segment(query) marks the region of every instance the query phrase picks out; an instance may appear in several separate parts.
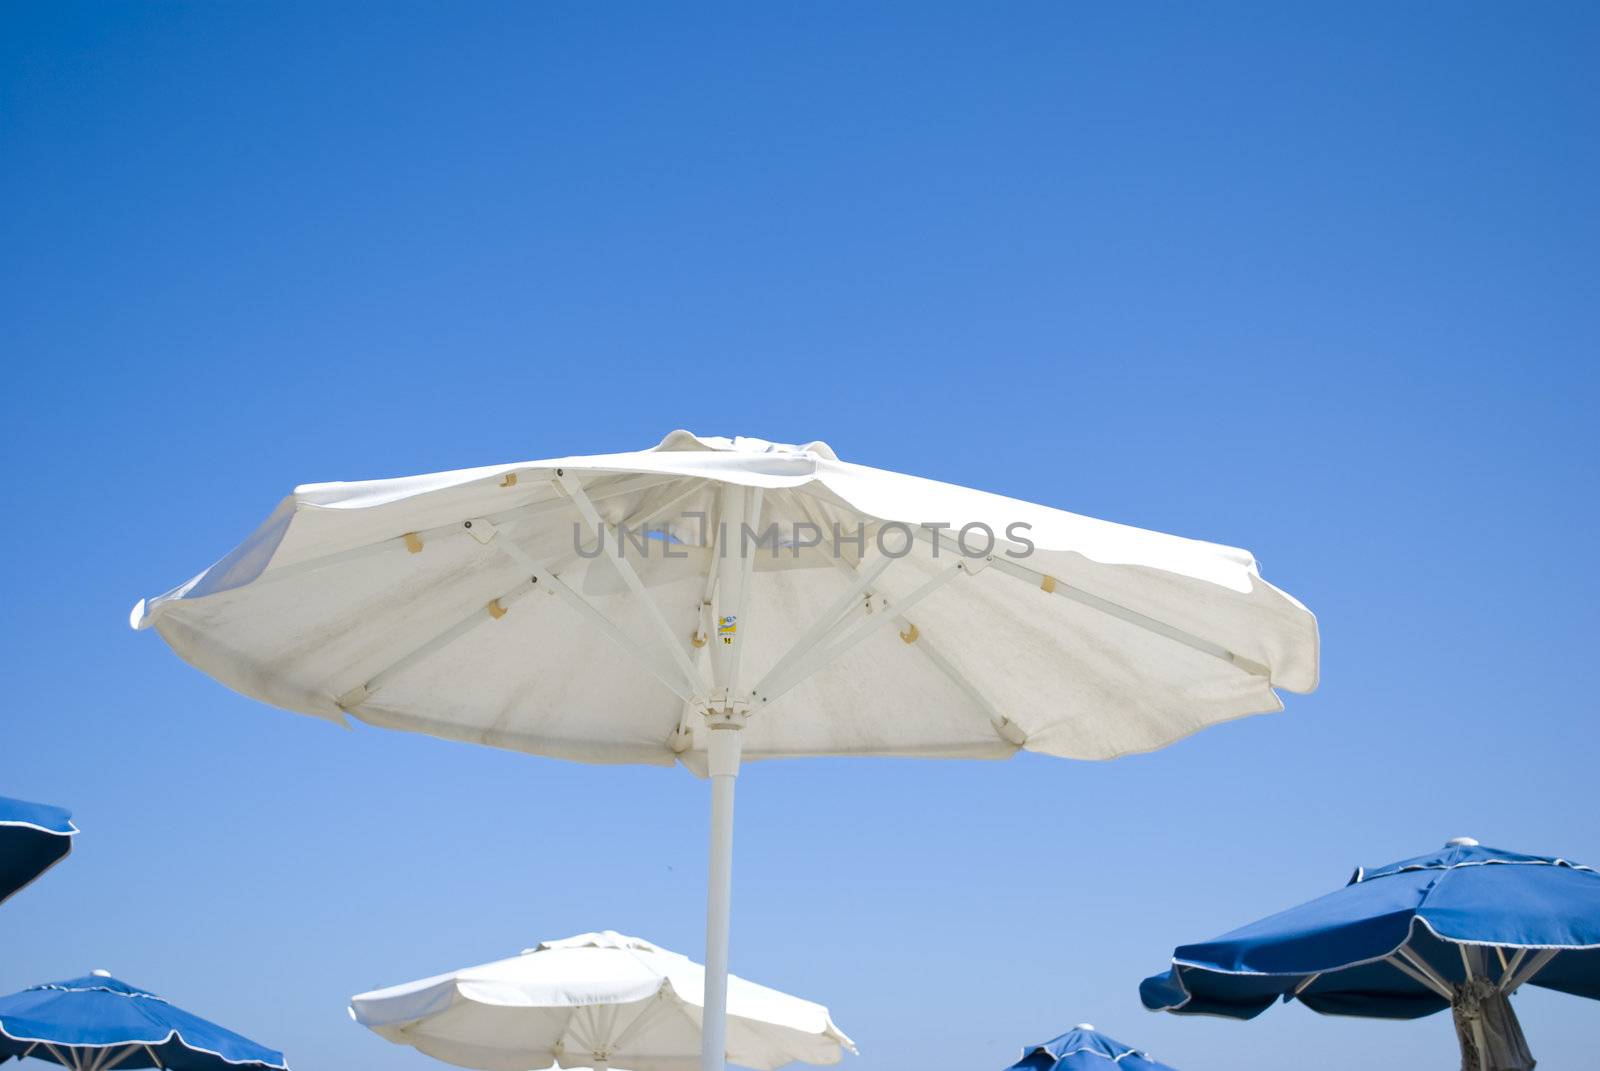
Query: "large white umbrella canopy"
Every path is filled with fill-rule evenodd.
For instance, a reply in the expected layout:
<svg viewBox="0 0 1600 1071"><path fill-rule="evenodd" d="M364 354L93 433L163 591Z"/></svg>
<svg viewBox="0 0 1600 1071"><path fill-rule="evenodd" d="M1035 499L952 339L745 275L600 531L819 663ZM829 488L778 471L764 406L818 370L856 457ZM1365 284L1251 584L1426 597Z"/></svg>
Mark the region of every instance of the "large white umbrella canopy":
<svg viewBox="0 0 1600 1071"><path fill-rule="evenodd" d="M352 997L351 1016L385 1038L456 1065L493 1071L521 1071L553 1061L561 1067L625 1067L633 1071L690 1071L700 1065L704 968L686 957L643 940L608 931L545 942L514 957ZM826 1007L732 976L728 977L726 1057L734 1063L767 1071L794 1061L834 1065L854 1043L833 1023Z"/></svg>
<svg viewBox="0 0 1600 1071"><path fill-rule="evenodd" d="M1116 524L987 493L839 461L828 445L698 437L679 430L648 451L516 463L391 480L301 486L236 550L185 584L134 608L134 627L156 629L183 658L240 692L293 711L594 763L681 763L713 778L712 840L707 939L706 1071L720 1068L734 782L741 758L829 755L1006 758L1019 750L1096 760L1159 748L1211 724L1282 707L1274 688L1305 692L1317 684L1316 620L1299 602L1262 579L1249 552ZM1003 466L1003 442L982 446Z"/></svg>

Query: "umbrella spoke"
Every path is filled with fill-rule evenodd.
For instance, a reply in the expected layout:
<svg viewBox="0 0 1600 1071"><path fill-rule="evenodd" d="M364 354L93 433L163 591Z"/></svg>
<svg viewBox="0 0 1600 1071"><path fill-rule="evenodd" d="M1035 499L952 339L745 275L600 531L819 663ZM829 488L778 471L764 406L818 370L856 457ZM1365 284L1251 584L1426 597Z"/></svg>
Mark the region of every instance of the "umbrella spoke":
<svg viewBox="0 0 1600 1071"><path fill-rule="evenodd" d="M855 578L854 583L843 593L819 616L802 636L769 669L752 691L762 692L768 681L779 679L798 660L841 629L848 619L849 611L860 605L863 597L871 594L871 586L897 560L885 556L863 571L858 571L847 564L840 562Z"/></svg>
<svg viewBox="0 0 1600 1071"><path fill-rule="evenodd" d="M608 1056L615 1057L619 1051L657 1018L666 1004L664 990L658 990L656 996L639 1011L622 1030L614 1034L609 1040L606 1051Z"/></svg>
<svg viewBox="0 0 1600 1071"><path fill-rule="evenodd" d="M688 656L662 611L622 552L619 535L612 529L614 538L608 543L605 537L608 527L585 492L580 481L569 475L558 475L558 484L571 499L629 589L640 602L668 652L673 658L678 670L691 687L691 693L699 690L701 685L699 672Z"/></svg>
<svg viewBox="0 0 1600 1071"><path fill-rule="evenodd" d="M899 605L897 613L884 614L859 622L832 645L824 647L820 645L804 656L785 673L775 678L770 675L751 693L765 705L779 698L797 683L825 667L871 633L887 624L896 623L903 614L956 576L969 573L965 563L958 562L947 567L913 591Z"/></svg>
<svg viewBox="0 0 1600 1071"><path fill-rule="evenodd" d="M764 493L761 487L745 489L743 496L745 511L738 546L738 603L734 611L738 618L737 625L749 636L749 616L753 599L749 597L755 554L746 552L744 544L744 531L755 530L758 550L760 546L760 517ZM728 653L725 681L717 681L718 685L724 687L726 699L731 700L737 696L742 659L743 642L736 642ZM717 562L713 561L709 567L720 572Z"/></svg>
<svg viewBox="0 0 1600 1071"><path fill-rule="evenodd" d="M1554 948L1543 948L1534 953L1520 970L1502 980L1502 992L1509 995L1522 985L1527 983L1559 953L1560 949ZM1521 953L1529 950L1519 950L1519 959Z"/></svg>
<svg viewBox="0 0 1600 1071"><path fill-rule="evenodd" d="M565 1035L570 1037L580 1051L585 1054L592 1053L600 1047L599 1039L594 1020L596 1009L592 1004L576 1007L567 1020ZM570 1052L573 1046L566 1045L563 1037L562 1044L563 1051Z"/></svg>
<svg viewBox="0 0 1600 1071"><path fill-rule="evenodd" d="M990 702L986 696L918 630L914 624L901 617L898 622L909 627L900 634L906 642L921 651L922 655L961 691L989 720L994 730L1006 743L1018 748L1025 746L1027 739L1026 732Z"/></svg>
<svg viewBox="0 0 1600 1071"><path fill-rule="evenodd" d="M616 645L629 654L671 691L685 701L692 701L701 686L697 677L685 678L679 673L660 664L659 660L625 633L609 618L563 580L549 567L535 559L509 538L494 540L495 544L536 582L544 585L604 632Z"/></svg>
<svg viewBox="0 0 1600 1071"><path fill-rule="evenodd" d="M989 562L997 571L1026 581L1047 593L1059 595L1196 650L1231 663L1254 675L1270 678L1269 668L1218 644L1070 584L1055 577L1030 568L1002 555L992 555ZM961 553L960 543L923 527L918 530L919 537L940 549Z"/></svg>
<svg viewBox="0 0 1600 1071"><path fill-rule="evenodd" d="M1435 972L1431 966L1408 946L1402 946L1386 960L1447 1001L1454 1001L1454 988Z"/></svg>
<svg viewBox="0 0 1600 1071"><path fill-rule="evenodd" d="M896 622L902 626L901 637L906 643L914 646L982 712L986 715L997 734L1010 745L1021 747L1026 745L1026 734L1004 714L1000 712L972 682L932 644L916 625L902 614L896 614ZM828 613L819 619L813 630L824 630L830 618L838 619L857 597L875 595L872 585L894 559L885 557L865 572L842 557L823 553L812 546L811 551L852 579L853 585ZM775 678L797 654L814 645L820 637L808 632L767 674ZM815 519L802 501L795 497L793 503L808 522L817 527Z"/></svg>
<svg viewBox="0 0 1600 1071"><path fill-rule="evenodd" d="M376 552L408 544L412 539L425 548L431 540L462 534L464 530L460 522L451 522L345 550L317 556L282 566L272 567L253 583L268 584L327 567L358 561ZM527 521L571 508L571 502L559 496L559 487L553 479L548 481L558 492L557 497L489 514L482 519L496 526L518 526ZM646 491L678 479L674 476L648 475L621 480L593 493L592 499L601 500Z"/></svg>
<svg viewBox="0 0 1600 1071"><path fill-rule="evenodd" d="M1527 948L1518 948L1508 962L1503 948L1496 948L1502 968L1499 984L1501 991L1505 992L1508 985L1516 975L1528 952Z"/></svg>
<svg viewBox="0 0 1600 1071"><path fill-rule="evenodd" d="M1294 987L1291 996L1297 998L1319 978L1321 977L1321 972L1310 974Z"/></svg>
<svg viewBox="0 0 1600 1071"><path fill-rule="evenodd" d="M126 1046L112 1055L113 1050L107 1049L104 1056L94 1067L93 1071L107 1071L126 1061L131 1057L145 1050L147 1046L140 1044Z"/></svg>
<svg viewBox="0 0 1600 1071"><path fill-rule="evenodd" d="M531 584L523 583L516 588L499 596L382 669L363 684L342 694L337 701L340 708L354 713L386 684L407 669L436 652L446 647L488 621L497 620L513 604L531 594Z"/></svg>

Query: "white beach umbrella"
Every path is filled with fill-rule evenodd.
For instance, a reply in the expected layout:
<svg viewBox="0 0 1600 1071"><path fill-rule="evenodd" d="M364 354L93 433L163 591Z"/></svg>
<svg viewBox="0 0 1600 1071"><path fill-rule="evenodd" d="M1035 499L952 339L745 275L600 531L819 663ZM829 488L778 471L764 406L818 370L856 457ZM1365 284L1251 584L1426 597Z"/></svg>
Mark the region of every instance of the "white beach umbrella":
<svg viewBox="0 0 1600 1071"><path fill-rule="evenodd" d="M741 758L854 754L1003 759L1022 749L1084 760L1157 749L1208 725L1282 707L1274 688L1308 692L1317 682L1316 620L1299 602L1261 579L1249 552L1119 525L978 491L839 461L824 443L793 446L672 433L653 450L502 465L401 479L301 486L235 551L187 583L134 608L134 627L154 627L182 657L241 693L299 712L594 763L681 763L713 780L704 1068L721 1068L734 782ZM1003 465L1005 444L986 445Z"/></svg>
<svg viewBox="0 0 1600 1071"><path fill-rule="evenodd" d="M640 939L606 931L546 942L508 959L358 995L351 1000L351 1017L389 1040L453 1064L490 1071L523 1071L551 1060L561 1067L625 1067L633 1071L690 1071L701 1064L704 968L686 957ZM798 1060L813 1064L838 1064L845 1049L856 1051L852 1041L834 1025L826 1007L732 976L728 979L726 1056L737 1064L768 1071Z"/></svg>

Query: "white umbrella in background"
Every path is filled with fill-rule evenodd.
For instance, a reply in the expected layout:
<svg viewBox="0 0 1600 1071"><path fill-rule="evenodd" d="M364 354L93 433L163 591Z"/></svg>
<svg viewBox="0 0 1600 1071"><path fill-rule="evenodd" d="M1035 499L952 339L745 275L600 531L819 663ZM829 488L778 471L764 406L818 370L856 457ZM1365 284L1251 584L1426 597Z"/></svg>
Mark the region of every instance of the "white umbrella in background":
<svg viewBox="0 0 1600 1071"><path fill-rule="evenodd" d="M734 780L742 758L852 754L1003 759L1022 749L1087 760L1157 749L1208 725L1282 707L1274 688L1308 692L1317 683L1316 621L1300 603L1261 579L1248 552L1124 526L965 488L838 461L827 445L701 438L680 430L647 451L511 464L391 480L301 486L230 555L179 588L135 607L133 625L155 628L182 657L241 693L299 712L588 762L674 764L710 774L713 783L704 1069L722 1067ZM1005 443L963 443L1005 465Z"/></svg>
<svg viewBox="0 0 1600 1071"><path fill-rule="evenodd" d="M607 931L542 943L518 956L356 996L351 1001L351 1016L387 1039L453 1064L490 1071L523 1071L553 1059L560 1067L624 1067L634 1071L691 1071L700 1064L704 968L684 956L639 939ZM726 1057L734 1063L766 1071L797 1061L815 1064L838 1064L845 1048L855 1052L854 1044L833 1024L826 1007L732 976L728 980Z"/></svg>

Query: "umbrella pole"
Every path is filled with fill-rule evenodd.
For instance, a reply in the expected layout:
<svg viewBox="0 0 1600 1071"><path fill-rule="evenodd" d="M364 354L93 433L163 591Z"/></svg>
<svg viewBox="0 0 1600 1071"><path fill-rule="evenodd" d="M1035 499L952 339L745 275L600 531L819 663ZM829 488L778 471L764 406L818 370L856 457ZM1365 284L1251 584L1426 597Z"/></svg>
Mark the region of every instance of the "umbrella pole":
<svg viewBox="0 0 1600 1071"><path fill-rule="evenodd" d="M723 1071L726 1053L726 1017L735 781L738 775L742 750L742 728L749 709L739 690L742 638L748 631L745 602L753 561L748 535L759 526L762 491L725 484L719 496L718 548L710 567L715 572L716 624L710 659L716 693L706 711L708 771L712 787L701 1071Z"/></svg>
<svg viewBox="0 0 1600 1071"><path fill-rule="evenodd" d="M726 1020L734 803L735 786L742 748L742 732L738 727L713 728L708 734L708 754L712 791L704 1002L701 1063L702 1071L723 1071L726 1048Z"/></svg>
<svg viewBox="0 0 1600 1071"><path fill-rule="evenodd" d="M1506 991L1488 979L1484 966L1482 948L1459 946L1467 977L1463 984L1455 988L1451 1009L1462 1057L1462 1071L1533 1071L1536 1065Z"/></svg>

